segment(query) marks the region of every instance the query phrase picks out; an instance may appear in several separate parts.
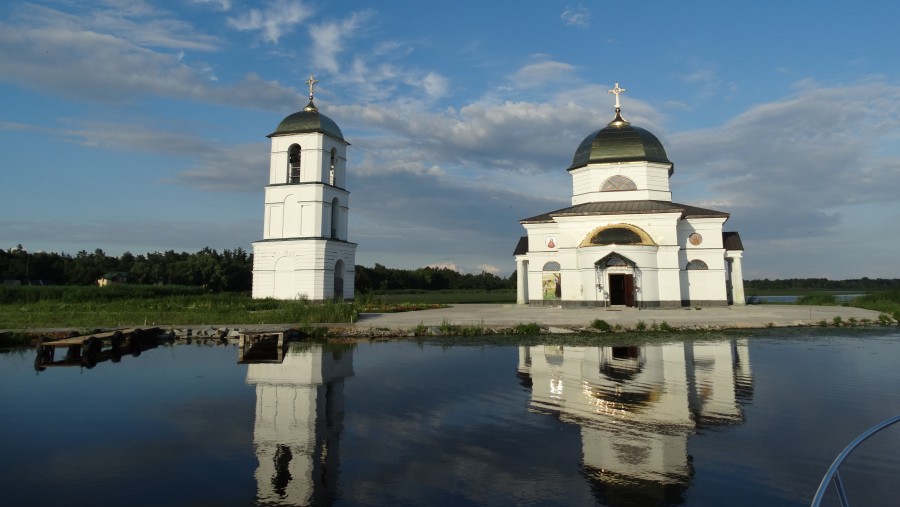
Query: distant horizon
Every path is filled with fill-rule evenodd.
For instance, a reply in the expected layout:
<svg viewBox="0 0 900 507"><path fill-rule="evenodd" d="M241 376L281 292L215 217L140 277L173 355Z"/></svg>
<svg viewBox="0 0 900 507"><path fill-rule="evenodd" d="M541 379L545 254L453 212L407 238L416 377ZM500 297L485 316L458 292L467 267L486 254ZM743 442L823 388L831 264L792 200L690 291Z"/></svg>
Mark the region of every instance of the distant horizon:
<svg viewBox="0 0 900 507"><path fill-rule="evenodd" d="M370 265L357 262L356 265L371 268L378 264L390 269L397 270L414 271L418 269L432 268L437 270L448 269L464 275L476 275L482 273L489 273L502 278L509 278L516 270L512 270L507 273L492 273L485 271L472 272L468 271L461 271L453 267L436 265L412 267L397 267L376 261ZM774 278L744 278L745 281L782 280L817 280L822 279L830 281L877 280L900 280L900 275L893 277L874 277L864 276L846 278L808 277L800 277L794 276ZM128 251L116 255L103 251L104 255L120 259L126 252L134 256L144 256L155 253L162 254L171 251L177 254L194 254L202 252L206 248L220 253L226 250L234 252L242 247L219 249L210 247L203 247L194 252L184 250L176 251L171 249L165 250L157 250L137 253ZM83 249L73 254L67 252L41 251L28 253L35 254L39 253L46 254L67 255L74 258L80 251L89 254L94 254L97 248L89 250ZM252 249L241 249L252 257ZM4 252L14 252L16 248L7 248Z"/></svg>
<svg viewBox="0 0 900 507"><path fill-rule="evenodd" d="M623 118L657 135L674 165L672 201L730 213L723 230L740 232L744 247L743 273L749 279L796 277L838 279L895 276L900 240L900 78L894 48L900 47L900 2L872 1L859 5L761 1L745 5L700 0L688 3L628 3L603 6L534 1L516 4L514 19L507 4L464 1L454 3L279 0L82 0L8 0L0 14L0 146L3 181L0 191L0 247L66 252L100 248L109 252L243 248L263 238L264 188L269 176L269 135L282 119L307 105L309 75L316 77L315 102L321 113L335 121L348 141L349 241L359 244L355 258L362 266L388 262L399 270L434 264L468 272L511 273L515 268L513 251L524 230L519 220L571 205L571 179L566 170L581 140L613 119L615 98L607 92L617 83L627 91L620 97Z"/></svg>

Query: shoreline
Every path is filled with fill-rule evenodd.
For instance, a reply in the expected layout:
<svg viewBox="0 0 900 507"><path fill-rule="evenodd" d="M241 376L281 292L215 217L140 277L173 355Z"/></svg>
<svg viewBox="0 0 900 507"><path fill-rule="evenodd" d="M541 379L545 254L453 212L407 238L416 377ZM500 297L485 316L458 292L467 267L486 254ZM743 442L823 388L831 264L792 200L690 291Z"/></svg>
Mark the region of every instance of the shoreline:
<svg viewBox="0 0 900 507"><path fill-rule="evenodd" d="M459 304L443 308L397 313L363 313L355 323L330 323L303 325L288 323L257 325L226 324L178 325L154 324L179 339L196 338L235 338L240 332L269 331L298 328L315 330L314 336L350 339L385 339L424 336L496 335L509 334L545 334L558 335L579 333L586 334L611 334L591 327L595 319L604 320L615 332L630 331L715 331L793 327L824 327L879 325L880 312L847 306L757 305L702 308L659 309L534 307L514 304ZM67 334L79 328L42 328L23 330L0 330L0 334L14 334L34 336ZM120 326L124 328L149 326Z"/></svg>

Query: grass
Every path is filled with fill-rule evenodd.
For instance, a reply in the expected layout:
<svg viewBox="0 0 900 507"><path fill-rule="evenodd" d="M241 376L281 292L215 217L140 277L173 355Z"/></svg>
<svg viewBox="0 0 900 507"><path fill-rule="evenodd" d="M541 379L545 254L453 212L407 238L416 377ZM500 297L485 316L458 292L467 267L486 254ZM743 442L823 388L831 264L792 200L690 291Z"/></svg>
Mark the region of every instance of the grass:
<svg viewBox="0 0 900 507"><path fill-rule="evenodd" d="M0 303L0 321L5 328L20 329L66 327L82 328L95 327L113 327L133 325L154 326L175 325L313 323L352 322L360 312L354 303L265 300L255 300L246 295L229 293L214 294L169 296L152 299L146 298L124 298L113 301L97 301L42 300L26 303Z"/></svg>
<svg viewBox="0 0 900 507"><path fill-rule="evenodd" d="M387 303L400 304L404 303L425 304L472 304L495 303L516 303L516 290L497 290L467 290L417 291L404 291L377 293L365 296L369 298Z"/></svg>
<svg viewBox="0 0 900 507"><path fill-rule="evenodd" d="M7 329L120 327L133 325L148 326L230 324L302 324L354 322L362 311L382 313L417 310L443 306L439 304L411 303L393 303L365 298L350 302L336 301L315 302L304 300L253 299L246 293L208 293L199 288L166 286L162 287L123 285L107 287L0 287L0 328Z"/></svg>
<svg viewBox="0 0 900 507"><path fill-rule="evenodd" d="M900 322L900 291L891 291L887 292L880 292L868 294L855 299L848 306L863 308L880 312L885 317L879 316L879 322L883 324L890 319Z"/></svg>
<svg viewBox="0 0 900 507"><path fill-rule="evenodd" d="M802 295L795 304L802 305L834 306L838 304L833 294L823 294L817 293L815 294Z"/></svg>

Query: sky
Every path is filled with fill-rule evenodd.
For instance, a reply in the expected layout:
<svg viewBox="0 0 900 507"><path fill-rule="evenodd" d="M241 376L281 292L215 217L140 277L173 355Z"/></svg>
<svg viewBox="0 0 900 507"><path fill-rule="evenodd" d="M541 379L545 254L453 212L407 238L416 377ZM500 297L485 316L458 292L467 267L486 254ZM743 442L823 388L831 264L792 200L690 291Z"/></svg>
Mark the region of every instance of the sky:
<svg viewBox="0 0 900 507"><path fill-rule="evenodd" d="M263 190L268 181L269 135L283 118L307 105L307 77L315 74L317 108L338 123L348 143L349 240L358 244L356 264L408 269L435 266L507 276L516 268L512 251L525 231L518 220L571 205L571 178L566 170L581 140L613 119L614 96L606 92L619 82L623 117L659 136L676 168L670 180L673 201L731 213L724 230L740 232L744 246L744 278L897 278L900 240L900 2L737 1L641 2L479 2L251 0L5 0L0 7L0 247L73 254L100 248L110 255L251 248L263 233Z"/></svg>

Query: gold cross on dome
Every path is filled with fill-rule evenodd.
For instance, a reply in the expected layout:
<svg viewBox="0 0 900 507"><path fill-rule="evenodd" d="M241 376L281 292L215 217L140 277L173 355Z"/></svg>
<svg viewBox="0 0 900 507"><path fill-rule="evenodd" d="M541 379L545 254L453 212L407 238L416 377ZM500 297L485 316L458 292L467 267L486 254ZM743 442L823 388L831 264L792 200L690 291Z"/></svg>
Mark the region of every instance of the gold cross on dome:
<svg viewBox="0 0 900 507"><path fill-rule="evenodd" d="M614 89L608 90L608 93L615 94L616 100L615 106L617 110L620 108L620 104L619 95L627 91L627 89L621 88L620 89L618 81L617 83L616 81Z"/></svg>
<svg viewBox="0 0 900 507"><path fill-rule="evenodd" d="M311 74L309 78L305 83L309 85L309 96L310 100L312 100L314 93L314 85L319 82L319 81L315 79L313 75Z"/></svg>

